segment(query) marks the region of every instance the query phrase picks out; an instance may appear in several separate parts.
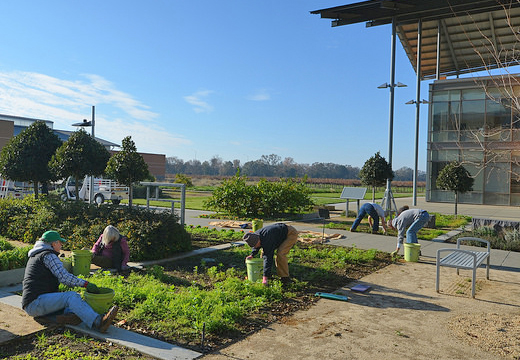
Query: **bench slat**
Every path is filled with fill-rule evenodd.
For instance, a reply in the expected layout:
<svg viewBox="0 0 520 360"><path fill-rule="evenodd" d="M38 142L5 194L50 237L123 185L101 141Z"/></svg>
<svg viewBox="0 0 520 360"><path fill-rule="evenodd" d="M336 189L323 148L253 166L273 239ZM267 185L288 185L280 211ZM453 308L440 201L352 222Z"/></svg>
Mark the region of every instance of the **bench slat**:
<svg viewBox="0 0 520 360"><path fill-rule="evenodd" d="M471 269L473 269L474 265L474 257L467 253L453 252L448 255L440 260L440 266L457 267ZM473 252L476 256L476 267L480 266L485 259L490 255L486 252Z"/></svg>

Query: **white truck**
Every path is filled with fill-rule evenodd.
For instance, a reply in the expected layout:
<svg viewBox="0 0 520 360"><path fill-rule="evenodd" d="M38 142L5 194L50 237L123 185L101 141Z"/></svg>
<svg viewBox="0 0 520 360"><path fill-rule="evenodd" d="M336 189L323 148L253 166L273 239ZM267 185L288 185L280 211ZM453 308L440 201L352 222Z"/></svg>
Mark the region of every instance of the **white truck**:
<svg viewBox="0 0 520 360"><path fill-rule="evenodd" d="M93 194L92 192L93 201L97 204L102 204L104 201L109 200L114 204L119 204L121 200L129 198L129 188L114 181L109 179L98 178L94 178L93 185ZM74 177L68 177L65 184L64 192L62 195L62 199L76 200L75 189L75 181ZM89 201L90 189L90 176L86 176L78 185L80 200Z"/></svg>

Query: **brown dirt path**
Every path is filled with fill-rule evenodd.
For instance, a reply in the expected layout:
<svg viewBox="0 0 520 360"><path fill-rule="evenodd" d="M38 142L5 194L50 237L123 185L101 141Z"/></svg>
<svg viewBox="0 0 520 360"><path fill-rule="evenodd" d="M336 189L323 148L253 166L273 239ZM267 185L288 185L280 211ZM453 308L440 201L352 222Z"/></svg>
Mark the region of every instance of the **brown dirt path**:
<svg viewBox="0 0 520 360"><path fill-rule="evenodd" d="M0 343L3 343L18 337L27 335L44 329L45 327L26 314L23 310L3 303L0 307Z"/></svg>
<svg viewBox="0 0 520 360"><path fill-rule="evenodd" d="M491 270L490 281L485 280L485 270L481 269L477 272L479 288L474 299L468 298L469 288L467 280L471 273L461 271L461 276L457 276L455 269L441 268L441 294L435 293L435 265L431 262L393 264L362 279L361 283L371 285L372 289L364 294L353 293L347 288L342 290L349 298L348 302L321 299L310 310L298 312L283 323L276 323L245 339L215 353L204 356L203 360L240 359L423 359L472 359L491 360L520 358L520 340L518 335L520 308L520 273ZM513 320L505 323L497 320L495 324L484 323L494 318ZM503 343L508 338L509 345Z"/></svg>

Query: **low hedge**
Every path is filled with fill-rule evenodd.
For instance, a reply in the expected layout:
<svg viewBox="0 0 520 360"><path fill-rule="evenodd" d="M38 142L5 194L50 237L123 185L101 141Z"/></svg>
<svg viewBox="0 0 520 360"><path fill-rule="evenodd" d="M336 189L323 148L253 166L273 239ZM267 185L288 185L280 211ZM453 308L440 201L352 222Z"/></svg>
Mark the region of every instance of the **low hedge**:
<svg viewBox="0 0 520 360"><path fill-rule="evenodd" d="M168 257L173 254L191 249L191 237L179 223L177 216L168 212L156 212L152 210L107 204L99 206L73 201L63 201L56 197L50 196L40 196L37 200L30 196L22 200L14 199L0 199L0 233L7 238L33 244L46 230L57 230L67 241L64 245L64 250L80 249L85 247L90 249L105 227L110 224L115 226L129 239L130 255L131 261L153 260Z"/></svg>
<svg viewBox="0 0 520 360"><path fill-rule="evenodd" d="M13 246L8 242L0 238L0 271L10 270L25 267L28 260L28 253L32 247L28 246L27 247L17 248Z"/></svg>

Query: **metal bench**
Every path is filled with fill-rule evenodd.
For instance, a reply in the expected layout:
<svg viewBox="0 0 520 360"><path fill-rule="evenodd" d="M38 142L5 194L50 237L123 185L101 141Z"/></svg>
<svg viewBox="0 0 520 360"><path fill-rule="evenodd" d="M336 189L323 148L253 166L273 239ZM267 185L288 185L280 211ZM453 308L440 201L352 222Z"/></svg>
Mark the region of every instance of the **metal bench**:
<svg viewBox="0 0 520 360"><path fill-rule="evenodd" d="M443 266L455 268L457 269L457 276L459 273L459 269L472 270L472 298L475 298L476 269L486 260L486 277L489 281L490 253L490 243L489 241L473 237L465 237L457 239L457 249L449 248L437 249L436 264L436 291L439 292L439 285L440 267ZM481 251L467 250L459 249L462 241L473 241L480 242L487 245L487 251ZM449 253L442 258L440 254L445 252Z"/></svg>

